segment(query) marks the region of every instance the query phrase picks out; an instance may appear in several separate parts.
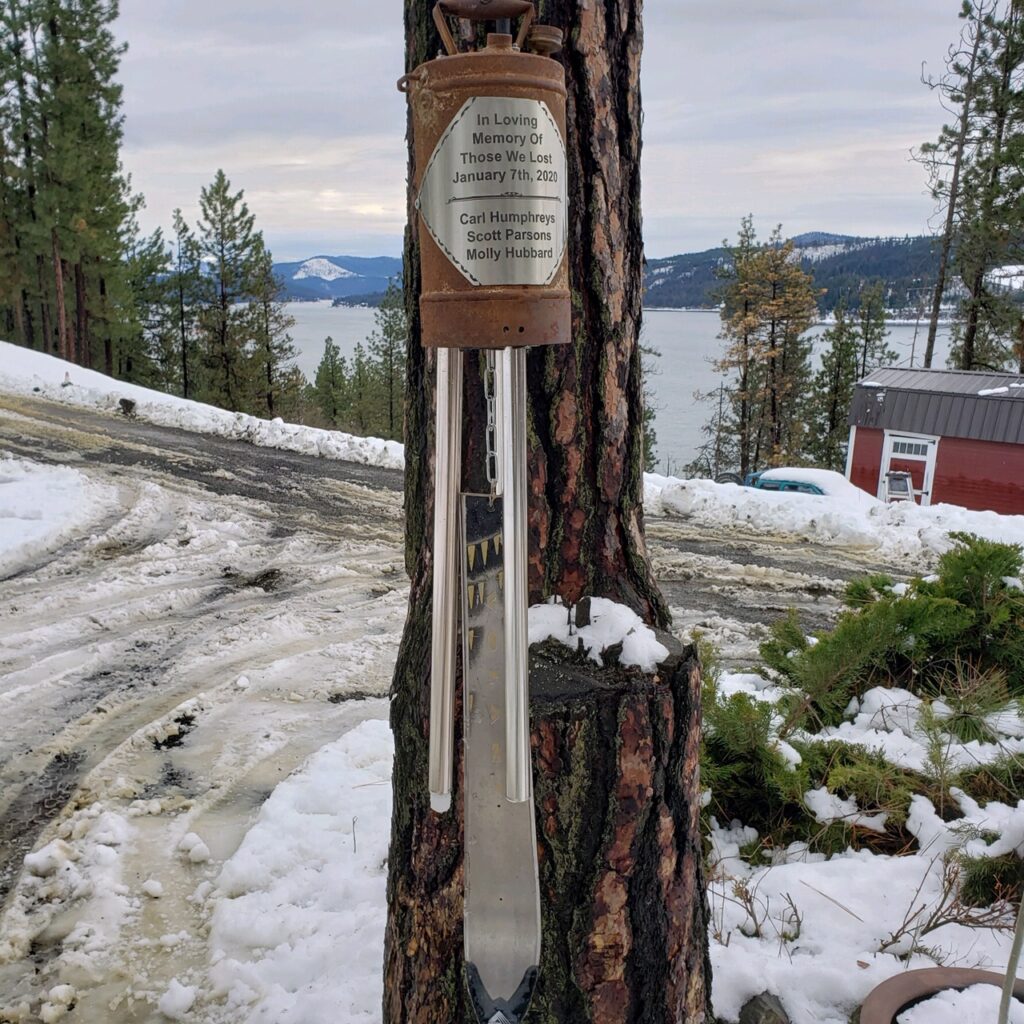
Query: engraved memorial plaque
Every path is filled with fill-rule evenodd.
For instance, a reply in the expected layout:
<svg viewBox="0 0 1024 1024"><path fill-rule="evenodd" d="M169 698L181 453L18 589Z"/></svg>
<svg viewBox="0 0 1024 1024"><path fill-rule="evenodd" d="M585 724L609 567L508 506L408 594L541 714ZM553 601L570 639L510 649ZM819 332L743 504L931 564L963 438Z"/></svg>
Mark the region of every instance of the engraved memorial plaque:
<svg viewBox="0 0 1024 1024"><path fill-rule="evenodd" d="M547 105L543 101L525 98L480 96L467 100L436 144L422 179L417 206L434 241L463 276L474 285L515 285L544 286L553 280L565 252L567 227L566 155L564 141Z"/></svg>

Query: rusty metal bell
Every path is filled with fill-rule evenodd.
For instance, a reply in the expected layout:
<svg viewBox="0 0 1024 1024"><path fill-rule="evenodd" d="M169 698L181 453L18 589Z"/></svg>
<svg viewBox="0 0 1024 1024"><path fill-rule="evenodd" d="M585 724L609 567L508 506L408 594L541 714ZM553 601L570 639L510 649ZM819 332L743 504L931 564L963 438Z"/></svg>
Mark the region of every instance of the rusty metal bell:
<svg viewBox="0 0 1024 1024"><path fill-rule="evenodd" d="M570 301L566 248L568 192L566 178L565 121L566 88L563 67L549 55L560 47L560 32L535 26L531 35L533 4L525 0L443 0L434 11L447 53L418 67L399 81L399 89L409 95L414 137L413 185L417 194L422 282L420 306L423 345L430 347L491 349L567 343L570 339ZM445 20L446 15L478 21L523 16L517 39L506 33L490 33L484 49L460 53ZM536 53L527 53L521 47L536 34Z"/></svg>

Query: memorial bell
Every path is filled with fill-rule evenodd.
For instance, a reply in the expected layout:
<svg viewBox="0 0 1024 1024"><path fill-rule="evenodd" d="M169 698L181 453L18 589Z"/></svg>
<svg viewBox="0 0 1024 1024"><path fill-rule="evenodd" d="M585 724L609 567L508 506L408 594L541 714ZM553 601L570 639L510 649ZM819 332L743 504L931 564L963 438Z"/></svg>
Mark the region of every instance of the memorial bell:
<svg viewBox="0 0 1024 1024"><path fill-rule="evenodd" d="M566 91L564 69L551 55L560 47L561 31L533 23L533 4L522 0L443 0L433 11L447 53L418 67L399 82L408 94L412 113L422 284L420 307L424 346L493 349L564 343L570 339L570 303L566 252L567 206L565 135ZM460 50L445 15L471 22L521 17L518 34L488 32L484 49Z"/></svg>

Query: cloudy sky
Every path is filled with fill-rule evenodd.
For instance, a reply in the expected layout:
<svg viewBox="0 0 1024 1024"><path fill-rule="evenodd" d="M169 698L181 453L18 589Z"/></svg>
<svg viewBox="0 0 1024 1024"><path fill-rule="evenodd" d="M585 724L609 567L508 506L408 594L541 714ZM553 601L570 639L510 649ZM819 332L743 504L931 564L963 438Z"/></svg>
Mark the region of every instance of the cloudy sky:
<svg viewBox="0 0 1024 1024"><path fill-rule="evenodd" d="M915 234L928 230L932 211L921 168L910 161L910 149L935 136L943 118L936 99L920 82L921 67L939 73L946 49L958 33L957 0L649 0L645 3L643 205L646 248L651 258L707 248L734 234L741 216L752 211L763 235L780 221L788 235L813 229L855 234ZM245 194L277 260L321 254L399 254L404 212L404 100L394 88L402 69L401 0L123 0L117 31L130 47L122 66L126 122L124 163L147 200L143 227L167 226L175 206L194 220L199 192L220 166Z"/></svg>

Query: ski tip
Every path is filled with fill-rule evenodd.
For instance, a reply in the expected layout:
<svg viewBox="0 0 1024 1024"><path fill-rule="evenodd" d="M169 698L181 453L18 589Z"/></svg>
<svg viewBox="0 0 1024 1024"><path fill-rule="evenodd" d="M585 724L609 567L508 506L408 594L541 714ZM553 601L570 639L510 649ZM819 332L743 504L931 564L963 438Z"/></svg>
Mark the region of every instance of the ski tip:
<svg viewBox="0 0 1024 1024"><path fill-rule="evenodd" d="M520 1024L529 1008L539 976L539 969L536 965L528 968L514 994L508 1000L491 997L483 983L475 964L467 961L465 967L467 987L473 1008L480 1024Z"/></svg>
<svg viewBox="0 0 1024 1024"><path fill-rule="evenodd" d="M430 807L435 813L442 814L447 812L451 809L452 800L450 792L441 794L431 792L430 797Z"/></svg>

